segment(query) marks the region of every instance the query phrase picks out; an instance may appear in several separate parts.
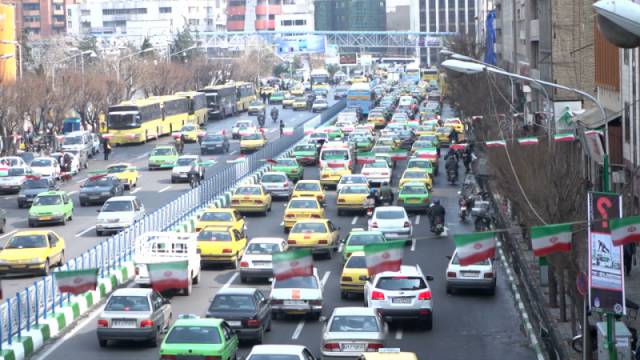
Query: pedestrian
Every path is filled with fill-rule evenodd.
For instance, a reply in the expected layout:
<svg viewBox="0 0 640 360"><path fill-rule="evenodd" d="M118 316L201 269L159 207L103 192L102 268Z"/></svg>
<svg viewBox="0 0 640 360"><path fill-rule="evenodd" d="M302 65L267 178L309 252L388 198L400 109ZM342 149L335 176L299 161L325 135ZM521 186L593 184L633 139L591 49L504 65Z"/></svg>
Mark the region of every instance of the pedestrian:
<svg viewBox="0 0 640 360"><path fill-rule="evenodd" d="M625 273L628 277L630 274L633 260L634 260L636 249L636 244L634 243L628 243L623 246L623 260Z"/></svg>
<svg viewBox="0 0 640 360"><path fill-rule="evenodd" d="M283 119L280 119L279 127L280 131L280 135L282 138L283 134L283 133L285 125Z"/></svg>
<svg viewBox="0 0 640 360"><path fill-rule="evenodd" d="M112 149L111 146L110 142L108 138L105 138L103 141L103 148L104 160L108 160L110 154Z"/></svg>

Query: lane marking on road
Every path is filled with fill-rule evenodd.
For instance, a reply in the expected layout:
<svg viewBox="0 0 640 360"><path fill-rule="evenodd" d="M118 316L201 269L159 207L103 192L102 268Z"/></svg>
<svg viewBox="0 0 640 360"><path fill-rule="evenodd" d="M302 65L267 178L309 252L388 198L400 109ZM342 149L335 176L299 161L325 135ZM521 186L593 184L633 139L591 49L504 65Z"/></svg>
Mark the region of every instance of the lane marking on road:
<svg viewBox="0 0 640 360"><path fill-rule="evenodd" d="M416 243L416 238L412 238L411 249L409 250L413 252L415 251Z"/></svg>
<svg viewBox="0 0 640 360"><path fill-rule="evenodd" d="M228 154L230 155L234 155L239 151L235 150L230 153Z"/></svg>
<svg viewBox="0 0 640 360"><path fill-rule="evenodd" d="M164 192L168 190L173 186L169 185L165 187L158 191L160 193Z"/></svg>
<svg viewBox="0 0 640 360"><path fill-rule="evenodd" d="M353 220L352 220L351 224L354 225L356 224L359 218L359 216L354 216Z"/></svg>
<svg viewBox="0 0 640 360"><path fill-rule="evenodd" d="M10 200L13 198L11 196L8 196L4 197L4 200Z"/></svg>
<svg viewBox="0 0 640 360"><path fill-rule="evenodd" d="M395 338L397 340L401 340L403 336L403 330L400 326L396 331Z"/></svg>
<svg viewBox="0 0 640 360"><path fill-rule="evenodd" d="M88 180L88 178L82 178L84 179L77 180L76 183L82 183Z"/></svg>
<svg viewBox="0 0 640 360"><path fill-rule="evenodd" d="M345 244L341 242L338 248L338 253L342 253L343 251L344 245Z"/></svg>
<svg viewBox="0 0 640 360"><path fill-rule="evenodd" d="M300 320L295 329L292 335L291 339L294 340L298 339L298 338L300 335L305 324L305 320Z"/></svg>
<svg viewBox="0 0 640 360"><path fill-rule="evenodd" d="M230 279L223 285L222 289L228 288L235 280L238 276L239 273L238 272L234 272L234 273Z"/></svg>
<svg viewBox="0 0 640 360"><path fill-rule="evenodd" d="M136 160L138 160L148 156L150 154L147 152L145 153L140 155L134 158Z"/></svg>
<svg viewBox="0 0 640 360"><path fill-rule="evenodd" d="M4 234L1 237L0 235L0 239L2 239L11 235L17 232L18 230L16 229Z"/></svg>
<svg viewBox="0 0 640 360"><path fill-rule="evenodd" d="M322 286L324 287L331 273L331 271L326 271L328 272L325 272L321 280Z"/></svg>
<svg viewBox="0 0 640 360"><path fill-rule="evenodd" d="M420 224L421 216L422 215L417 215L416 218L415 223L416 225Z"/></svg>
<svg viewBox="0 0 640 360"><path fill-rule="evenodd" d="M141 187L137 187L137 188L130 192L130 194L134 194L138 192L142 189Z"/></svg>
<svg viewBox="0 0 640 360"><path fill-rule="evenodd" d="M76 234L75 237L80 237L84 235L86 233L96 228L94 227L96 226L92 226Z"/></svg>

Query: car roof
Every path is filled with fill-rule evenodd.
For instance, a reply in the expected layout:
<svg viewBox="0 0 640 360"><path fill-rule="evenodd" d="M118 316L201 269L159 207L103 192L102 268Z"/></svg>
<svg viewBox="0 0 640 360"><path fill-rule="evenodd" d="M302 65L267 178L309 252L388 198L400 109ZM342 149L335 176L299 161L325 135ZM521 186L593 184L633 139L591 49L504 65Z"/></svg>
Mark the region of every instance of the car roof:
<svg viewBox="0 0 640 360"><path fill-rule="evenodd" d="M349 235L362 234L377 234L381 235L384 234L380 231L376 230L367 230L360 228L355 228L357 229L352 229L349 233Z"/></svg>
<svg viewBox="0 0 640 360"><path fill-rule="evenodd" d="M106 167L109 168L119 166L131 166L131 164L129 163L117 163L109 165Z"/></svg>
<svg viewBox="0 0 640 360"><path fill-rule="evenodd" d="M210 207L205 210L205 212L220 212L231 213L235 211L235 209L229 208L224 208Z"/></svg>
<svg viewBox="0 0 640 360"><path fill-rule="evenodd" d="M347 315L352 315L356 316L361 315L366 315L375 316L376 312L376 309L368 307L335 307L332 315L338 315L342 316Z"/></svg>
<svg viewBox="0 0 640 360"><path fill-rule="evenodd" d="M122 288L119 288L114 291L111 296L146 296L152 293L153 291L152 289L148 288L133 288L126 287Z"/></svg>
<svg viewBox="0 0 640 360"><path fill-rule="evenodd" d="M301 223L320 223L324 224L331 220L328 219L302 219L295 222L294 226Z"/></svg>
<svg viewBox="0 0 640 360"><path fill-rule="evenodd" d="M261 243L278 244L283 243L285 240L283 238L271 237L255 237L257 238L253 238L248 242L251 243Z"/></svg>
<svg viewBox="0 0 640 360"><path fill-rule="evenodd" d="M20 230L15 233L14 233L12 237L14 237L20 235L24 236L27 235L46 235L53 231L50 230Z"/></svg>
<svg viewBox="0 0 640 360"><path fill-rule="evenodd" d="M320 180L299 180L296 184L306 183L310 183L319 184L320 182Z"/></svg>
<svg viewBox="0 0 640 360"><path fill-rule="evenodd" d="M404 210L404 207L398 206L378 206L380 207L376 207L376 211L391 211Z"/></svg>
<svg viewBox="0 0 640 360"><path fill-rule="evenodd" d="M299 355L303 352L306 347L299 345L279 345L271 344L269 345L254 345L251 350L250 354L266 354L289 355Z"/></svg>
<svg viewBox="0 0 640 360"><path fill-rule="evenodd" d="M403 188L409 186L423 187L426 188L426 185L424 183L416 182L408 182L403 185ZM400 190L402 190L401 188Z"/></svg>
<svg viewBox="0 0 640 360"><path fill-rule="evenodd" d="M138 197L134 196L130 196L128 195L126 196L118 196L112 197L107 200L107 202L114 201L132 201L136 199Z"/></svg>
<svg viewBox="0 0 640 360"><path fill-rule="evenodd" d="M153 148L155 149L168 148L174 148L174 146L172 145L157 145Z"/></svg>
<svg viewBox="0 0 640 360"><path fill-rule="evenodd" d="M45 192L44 192L37 194L37 196L41 196L42 195L46 196L55 195L61 195L66 194L66 192L61 190L53 190Z"/></svg>
<svg viewBox="0 0 640 360"><path fill-rule="evenodd" d="M189 154L185 154L187 155L183 155L179 156L179 159L186 158L190 158L195 159L199 158L199 155Z"/></svg>
<svg viewBox="0 0 640 360"><path fill-rule="evenodd" d="M239 185L236 189L237 190L238 188L247 187L254 188L258 187L256 188L260 188L263 186L260 184L243 184Z"/></svg>
<svg viewBox="0 0 640 360"><path fill-rule="evenodd" d="M421 271L418 266L412 265L401 265L400 271L387 271L376 274L376 277L380 277L385 276L385 277L390 276L404 275L405 276L416 276L423 277L423 275Z"/></svg>
<svg viewBox="0 0 640 360"><path fill-rule="evenodd" d="M206 230L211 231L228 231L233 228L232 226L228 225L208 225L203 228L202 231Z"/></svg>
<svg viewBox="0 0 640 360"><path fill-rule="evenodd" d="M208 326L219 327L224 320L216 318L178 318L174 323L172 327L181 326Z"/></svg>
<svg viewBox="0 0 640 360"><path fill-rule="evenodd" d="M261 176L264 177L266 175L277 175L286 176L288 175L284 172L280 171L268 171L270 172L266 172Z"/></svg>
<svg viewBox="0 0 640 360"><path fill-rule="evenodd" d="M215 295L227 294L242 295L251 295L258 291L256 288L252 288L230 287L226 287L228 288L223 288L219 289Z"/></svg>

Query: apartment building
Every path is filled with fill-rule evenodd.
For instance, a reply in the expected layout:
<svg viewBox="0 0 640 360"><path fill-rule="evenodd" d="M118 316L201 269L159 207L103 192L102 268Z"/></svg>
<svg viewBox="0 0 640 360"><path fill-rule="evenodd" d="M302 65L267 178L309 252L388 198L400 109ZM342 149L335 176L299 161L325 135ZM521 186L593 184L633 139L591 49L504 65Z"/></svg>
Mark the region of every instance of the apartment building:
<svg viewBox="0 0 640 360"><path fill-rule="evenodd" d="M321 31L386 31L387 27L386 22L386 0L337 0L333 1L316 1L314 14L315 18L315 29Z"/></svg>
<svg viewBox="0 0 640 360"><path fill-rule="evenodd" d="M11 4L15 6L16 22L16 34L26 33L33 39L40 39L55 35L65 34L66 30L66 20L67 8L75 3L79 0L3 0L3 3Z"/></svg>

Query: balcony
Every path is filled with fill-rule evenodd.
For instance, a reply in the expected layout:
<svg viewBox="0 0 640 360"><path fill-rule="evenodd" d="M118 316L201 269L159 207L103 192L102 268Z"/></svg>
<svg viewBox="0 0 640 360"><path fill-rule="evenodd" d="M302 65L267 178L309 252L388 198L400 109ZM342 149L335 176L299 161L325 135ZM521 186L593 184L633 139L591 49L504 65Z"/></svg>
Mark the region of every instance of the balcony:
<svg viewBox="0 0 640 360"><path fill-rule="evenodd" d="M27 16L40 16L40 10L23 10L23 14L22 15L26 17Z"/></svg>
<svg viewBox="0 0 640 360"><path fill-rule="evenodd" d="M256 20L255 23L255 29L258 30L274 30L275 28L275 20L269 20L267 25L267 20ZM268 25L268 29L267 27Z"/></svg>
<svg viewBox="0 0 640 360"><path fill-rule="evenodd" d="M231 20L227 21L227 30L230 31L244 31L245 25L245 24L244 20Z"/></svg>
<svg viewBox="0 0 640 360"><path fill-rule="evenodd" d="M529 22L529 28L530 26L529 33L530 41L539 41L539 29L540 29L539 25L539 21L538 19L534 19Z"/></svg>
<svg viewBox="0 0 640 360"><path fill-rule="evenodd" d="M246 11L246 7L244 5L240 6L234 6L229 5L227 8L226 14L229 16L240 15L244 16Z"/></svg>
<svg viewBox="0 0 640 360"><path fill-rule="evenodd" d="M266 15L267 13L270 15L278 15L282 14L282 6L280 5L257 5L255 9L256 15Z"/></svg>

